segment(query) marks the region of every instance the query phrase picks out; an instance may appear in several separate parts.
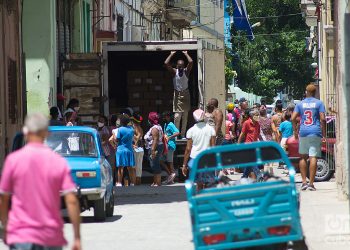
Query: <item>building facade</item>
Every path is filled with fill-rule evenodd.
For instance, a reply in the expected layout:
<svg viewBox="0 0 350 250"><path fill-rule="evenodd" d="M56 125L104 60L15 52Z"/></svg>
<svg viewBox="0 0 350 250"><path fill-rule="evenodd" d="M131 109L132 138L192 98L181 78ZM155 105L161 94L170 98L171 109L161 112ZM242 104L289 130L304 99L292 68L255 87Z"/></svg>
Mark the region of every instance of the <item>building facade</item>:
<svg viewBox="0 0 350 250"><path fill-rule="evenodd" d="M197 21L192 24L190 29L184 31L184 38L193 38L202 40L203 48L210 49L224 49L224 0L196 0L196 7Z"/></svg>
<svg viewBox="0 0 350 250"><path fill-rule="evenodd" d="M337 113L337 135L336 168L337 166L336 177L339 197L344 199L349 198L349 176L350 158L349 154L350 146L350 97L349 99L350 93L350 5L345 1L337 0L339 1L335 1L335 21L336 31L335 40L336 44L335 53L337 69L336 70L336 87L339 92L337 106L338 106Z"/></svg>
<svg viewBox="0 0 350 250"><path fill-rule="evenodd" d="M25 111L25 81L23 81L23 67L21 43L21 16L22 10L21 1L14 0L12 1L0 1L0 32L1 36L0 43L0 165L3 161L6 154L10 151L12 140L15 135L20 129L22 124Z"/></svg>

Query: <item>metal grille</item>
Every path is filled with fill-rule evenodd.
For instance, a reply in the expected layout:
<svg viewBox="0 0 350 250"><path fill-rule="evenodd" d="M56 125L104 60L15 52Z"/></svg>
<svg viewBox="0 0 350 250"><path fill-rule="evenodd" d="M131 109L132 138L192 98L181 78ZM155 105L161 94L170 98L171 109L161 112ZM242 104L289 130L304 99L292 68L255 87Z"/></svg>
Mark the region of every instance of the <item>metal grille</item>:
<svg viewBox="0 0 350 250"><path fill-rule="evenodd" d="M7 71L8 77L8 85L9 105L9 111L8 109L9 118L14 125L17 121L17 66L16 61L15 61L10 58L8 60L8 73Z"/></svg>
<svg viewBox="0 0 350 250"><path fill-rule="evenodd" d="M327 114L326 119L326 133L327 141L325 147L326 147L325 154L325 158L329 165L331 170L335 170L335 150L336 134L336 130L337 98L337 91L335 81L335 75L336 69L334 63L336 57L328 57L327 60L328 67L326 67L328 79L326 79L327 84L326 89L326 109L327 107L326 114Z"/></svg>

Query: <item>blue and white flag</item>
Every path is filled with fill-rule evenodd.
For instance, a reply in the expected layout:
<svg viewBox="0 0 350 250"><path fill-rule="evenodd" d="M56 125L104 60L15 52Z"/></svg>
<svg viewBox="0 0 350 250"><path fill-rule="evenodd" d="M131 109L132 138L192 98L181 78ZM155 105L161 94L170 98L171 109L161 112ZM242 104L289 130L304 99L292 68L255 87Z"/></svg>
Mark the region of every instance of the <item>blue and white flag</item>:
<svg viewBox="0 0 350 250"><path fill-rule="evenodd" d="M242 30L247 32L247 35L249 40L253 40L254 39L254 35L249 21L248 18L246 7L245 0L232 0L233 8L233 24L237 31L238 30Z"/></svg>

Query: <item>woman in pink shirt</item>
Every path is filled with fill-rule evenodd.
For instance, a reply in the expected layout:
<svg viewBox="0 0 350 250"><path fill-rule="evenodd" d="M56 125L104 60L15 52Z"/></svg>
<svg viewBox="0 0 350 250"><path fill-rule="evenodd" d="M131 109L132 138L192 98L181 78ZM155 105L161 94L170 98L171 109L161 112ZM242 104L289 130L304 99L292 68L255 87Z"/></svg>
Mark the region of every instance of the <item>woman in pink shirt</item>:
<svg viewBox="0 0 350 250"><path fill-rule="evenodd" d="M235 133L235 124L233 120L232 122L232 113L231 115L230 113L226 115L226 124L225 136L224 141L222 145L226 145L234 143L235 138L236 140Z"/></svg>

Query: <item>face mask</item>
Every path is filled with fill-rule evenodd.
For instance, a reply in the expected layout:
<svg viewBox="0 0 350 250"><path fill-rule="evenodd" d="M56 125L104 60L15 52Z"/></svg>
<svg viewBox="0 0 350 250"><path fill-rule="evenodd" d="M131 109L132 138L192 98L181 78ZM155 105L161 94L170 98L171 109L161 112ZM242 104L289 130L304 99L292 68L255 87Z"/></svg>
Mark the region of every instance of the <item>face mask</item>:
<svg viewBox="0 0 350 250"><path fill-rule="evenodd" d="M253 116L253 120L257 122L259 121L259 116Z"/></svg>
<svg viewBox="0 0 350 250"><path fill-rule="evenodd" d="M74 109L77 113L80 109L80 107L75 107Z"/></svg>
<svg viewBox="0 0 350 250"><path fill-rule="evenodd" d="M98 122L98 127L100 128L104 127L104 123Z"/></svg>
<svg viewBox="0 0 350 250"><path fill-rule="evenodd" d="M120 127L120 121L119 118L116 122L116 127Z"/></svg>

